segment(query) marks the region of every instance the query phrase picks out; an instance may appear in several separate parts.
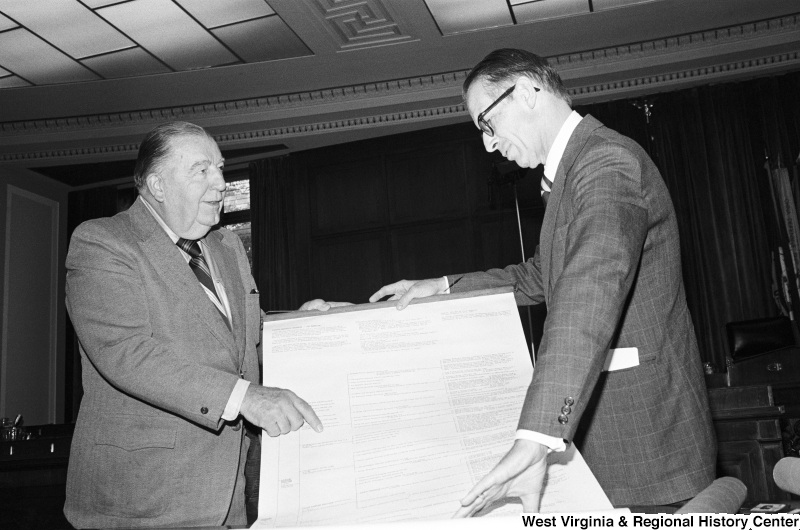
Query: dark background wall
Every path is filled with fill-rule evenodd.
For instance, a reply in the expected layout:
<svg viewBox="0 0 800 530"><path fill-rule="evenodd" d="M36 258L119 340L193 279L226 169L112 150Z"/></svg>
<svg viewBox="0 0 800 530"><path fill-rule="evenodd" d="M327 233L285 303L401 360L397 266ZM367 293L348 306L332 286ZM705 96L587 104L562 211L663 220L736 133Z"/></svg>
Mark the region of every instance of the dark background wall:
<svg viewBox="0 0 800 530"><path fill-rule="evenodd" d="M419 279L502 266L523 260L515 199L515 190L519 201L520 221L526 257L531 256L537 243L544 211L538 190L542 170L523 170L485 151L479 135L471 122L326 148L289 155L294 167L294 218L297 289L296 305L313 298L362 302L383 285L402 279ZM533 340L540 338L542 314L537 315ZM527 310L522 310L523 321L529 334Z"/></svg>

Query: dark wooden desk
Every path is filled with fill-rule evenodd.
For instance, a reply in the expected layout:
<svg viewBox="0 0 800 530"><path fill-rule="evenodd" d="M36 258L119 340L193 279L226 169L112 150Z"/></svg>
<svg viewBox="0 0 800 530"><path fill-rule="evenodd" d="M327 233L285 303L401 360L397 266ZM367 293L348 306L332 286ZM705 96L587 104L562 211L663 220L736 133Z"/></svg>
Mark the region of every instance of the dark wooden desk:
<svg viewBox="0 0 800 530"><path fill-rule="evenodd" d="M4 529L46 528L52 530L73 530L63 514L63 507L65 498L66 475L73 425L33 426L28 429L36 438L30 440L10 441L0 441L0 508Z"/></svg>
<svg viewBox="0 0 800 530"><path fill-rule="evenodd" d="M735 476L744 482L748 489L747 503L763 502L767 499L776 502L786 502L794 498L776 486L772 476L774 466L781 458L791 453L792 441L791 436L800 415L800 383L787 383L779 385L764 385L709 388L709 394L713 421L718 440L718 476Z"/></svg>

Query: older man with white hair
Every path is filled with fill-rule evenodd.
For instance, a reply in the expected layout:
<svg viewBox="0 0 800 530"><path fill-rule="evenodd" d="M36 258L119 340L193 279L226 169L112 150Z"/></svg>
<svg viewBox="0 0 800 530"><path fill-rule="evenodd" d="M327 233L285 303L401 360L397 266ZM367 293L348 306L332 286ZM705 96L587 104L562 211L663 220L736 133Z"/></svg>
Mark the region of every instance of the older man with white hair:
<svg viewBox="0 0 800 530"><path fill-rule="evenodd" d="M70 453L65 514L74 527L87 528L245 525L244 466L249 441L243 427L244 419L275 437L300 428L306 423L319 432L323 426L309 404L287 389L261 387L256 347L260 340L261 313L258 293L242 243L234 233L214 226L218 225L226 185L222 175L224 160L216 143L200 126L174 121L152 129L140 146L134 177L140 196L126 212L81 224L73 234L67 259L67 307L80 342L84 392Z"/></svg>

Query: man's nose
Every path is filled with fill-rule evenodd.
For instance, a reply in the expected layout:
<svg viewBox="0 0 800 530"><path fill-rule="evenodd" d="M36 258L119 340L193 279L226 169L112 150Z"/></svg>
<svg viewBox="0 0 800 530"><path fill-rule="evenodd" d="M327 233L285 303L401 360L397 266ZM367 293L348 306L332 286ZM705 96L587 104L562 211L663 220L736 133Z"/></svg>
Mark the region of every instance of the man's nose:
<svg viewBox="0 0 800 530"><path fill-rule="evenodd" d="M212 180L211 185L213 189L220 191L224 191L226 188L226 183L224 179L222 171L218 168L214 167L211 171L212 175L211 178Z"/></svg>
<svg viewBox="0 0 800 530"><path fill-rule="evenodd" d="M495 136L490 136L484 132L482 136L483 141L486 151L491 153L497 149L498 141Z"/></svg>

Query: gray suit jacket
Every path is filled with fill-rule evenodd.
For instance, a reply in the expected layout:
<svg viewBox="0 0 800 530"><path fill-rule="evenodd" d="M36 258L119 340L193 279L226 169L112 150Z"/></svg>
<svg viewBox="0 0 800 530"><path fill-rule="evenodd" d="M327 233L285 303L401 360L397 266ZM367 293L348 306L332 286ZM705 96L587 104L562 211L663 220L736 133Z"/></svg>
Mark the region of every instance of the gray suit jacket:
<svg viewBox="0 0 800 530"><path fill-rule="evenodd" d="M693 497L714 479L716 448L697 343L684 292L676 215L664 182L653 162L640 146L587 115L573 132L561 161L545 213L539 246L529 262L484 272L466 274L453 290L461 291L514 284L519 305L546 302L548 311L534 373L518 426L576 443L614 506L666 504ZM640 366L612 372L601 372L610 348L638 347Z"/></svg>
<svg viewBox="0 0 800 530"><path fill-rule="evenodd" d="M84 393L70 453L65 514L75 527L200 526L221 525L229 511L244 524L244 496L233 487L241 483L240 452L246 448L241 420L229 424L220 418L239 376L254 382L260 380L256 348L259 341L261 316L257 291L240 239L226 229L214 230L206 237L230 302L233 330L229 330L174 244L139 199L130 209L113 217L85 222L74 231L67 259L67 307L80 342Z"/></svg>

